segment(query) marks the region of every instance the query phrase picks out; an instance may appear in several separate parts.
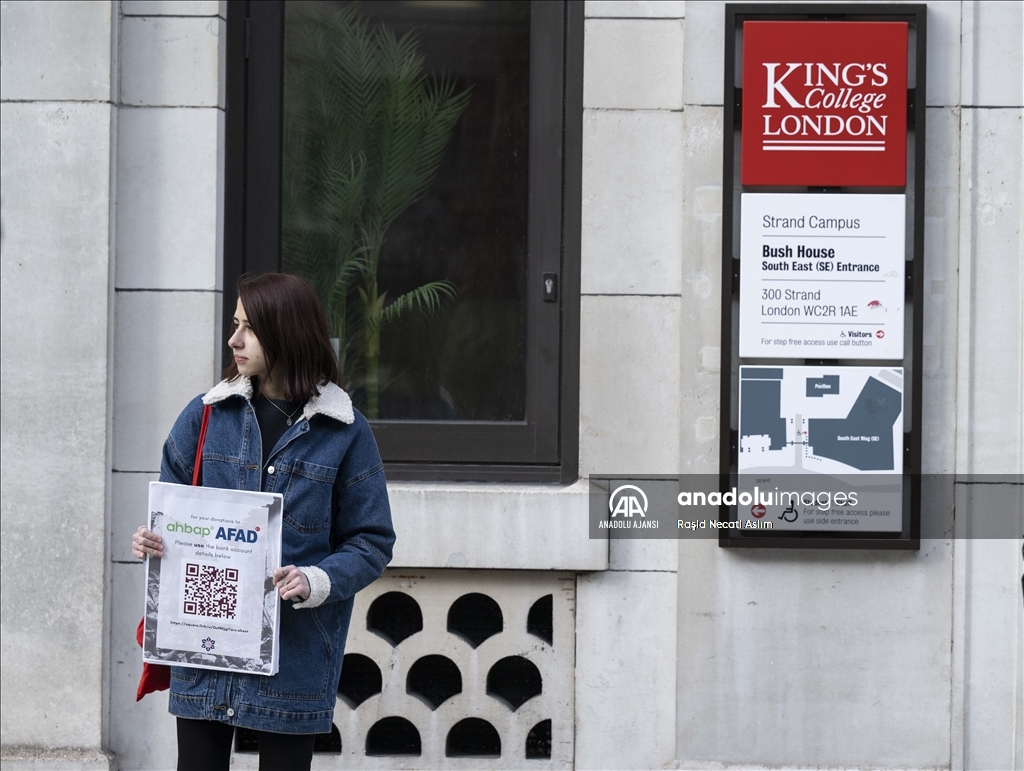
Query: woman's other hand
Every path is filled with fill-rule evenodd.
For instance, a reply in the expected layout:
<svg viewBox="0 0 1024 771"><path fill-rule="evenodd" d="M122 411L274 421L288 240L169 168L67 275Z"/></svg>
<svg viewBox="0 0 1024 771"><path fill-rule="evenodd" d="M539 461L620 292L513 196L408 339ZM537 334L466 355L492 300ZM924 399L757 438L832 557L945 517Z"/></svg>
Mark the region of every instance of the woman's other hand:
<svg viewBox="0 0 1024 771"><path fill-rule="evenodd" d="M311 590L308 580L304 573L293 565L274 569L274 583L278 588L281 598L286 600L296 598L303 600L308 599Z"/></svg>
<svg viewBox="0 0 1024 771"><path fill-rule="evenodd" d="M146 556L163 557L163 552L162 537L149 530L143 525L133 534L132 547L132 552L135 557L143 560Z"/></svg>

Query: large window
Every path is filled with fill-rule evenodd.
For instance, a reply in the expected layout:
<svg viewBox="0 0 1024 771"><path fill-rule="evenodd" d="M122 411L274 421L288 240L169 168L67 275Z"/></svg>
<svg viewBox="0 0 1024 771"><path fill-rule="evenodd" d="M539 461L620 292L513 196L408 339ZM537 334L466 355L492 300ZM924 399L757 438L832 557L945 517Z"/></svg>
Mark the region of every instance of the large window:
<svg viewBox="0 0 1024 771"><path fill-rule="evenodd" d="M263 0L229 3L225 277L225 314L231 315L234 279L243 271L284 270L308 277L326 304L346 389L370 421L392 478L571 481L577 472L580 131L582 107L582 4L517 0L460 3L399 0L368 3Z"/></svg>

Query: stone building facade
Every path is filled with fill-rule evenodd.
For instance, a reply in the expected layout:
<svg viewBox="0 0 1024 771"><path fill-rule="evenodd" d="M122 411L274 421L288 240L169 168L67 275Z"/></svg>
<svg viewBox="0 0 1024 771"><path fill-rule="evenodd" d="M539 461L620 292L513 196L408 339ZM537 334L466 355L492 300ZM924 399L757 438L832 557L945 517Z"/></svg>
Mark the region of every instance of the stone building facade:
<svg viewBox="0 0 1024 771"><path fill-rule="evenodd" d="M1024 645L1020 541L931 539L909 552L726 550L713 541L601 541L586 538L587 480L592 473L717 473L719 419L724 4L718 2L588 0L584 9L578 481L568 484L397 481L388 485L399 541L390 571L359 598L348 647L384 672L378 692L340 699L335 721L342 747L323 744L315 768L883 768L1024 769ZM142 521L147 483L157 478L161 444L182 405L216 381L222 320L227 6L214 0L4 1L2 5L2 527L2 734L5 768L163 769L174 766L174 726L162 694L134 703L140 656L132 635L143 605L142 567L127 550L128 536ZM965 1L929 4L923 387L923 471L946 474L1024 472L1023 5ZM426 655L446 655L460 670L462 691L434 709L406 687L414 662ZM492 637L473 648L451 635L454 601L468 593L485 595L505 622ZM446 757L448 731L465 717L489 720L502 740L499 758ZM423 740L419 757L366 754L375 723L388 715L407 718ZM414 598L424 632L405 641L373 621L373 604L393 591ZM533 660L543 687L520 707L487 673L509 656ZM235 768L256 768L255 756L238 749ZM528 749L541 744L546 720L550 753Z"/></svg>

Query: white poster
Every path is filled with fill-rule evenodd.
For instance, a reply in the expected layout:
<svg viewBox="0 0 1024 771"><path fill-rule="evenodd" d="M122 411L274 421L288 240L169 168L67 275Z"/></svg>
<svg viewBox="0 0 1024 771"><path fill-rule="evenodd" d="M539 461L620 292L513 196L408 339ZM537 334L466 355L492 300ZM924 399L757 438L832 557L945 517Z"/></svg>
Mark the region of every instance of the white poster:
<svg viewBox="0 0 1024 771"><path fill-rule="evenodd" d="M738 488L761 496L739 510L740 520L772 521L773 529L840 531L898 532L902 529L903 473L903 368L897 367L740 366Z"/></svg>
<svg viewBox="0 0 1024 771"><path fill-rule="evenodd" d="M739 355L744 358L877 359L902 360L904 341L905 251L905 195L813 194L745 194L741 195Z"/></svg>
<svg viewBox="0 0 1024 771"><path fill-rule="evenodd" d="M147 586L143 659L155 663L272 675L278 670L279 595L272 581L273 569L280 567L282 495L152 482L149 489L150 529L163 537L164 557L147 559Z"/></svg>

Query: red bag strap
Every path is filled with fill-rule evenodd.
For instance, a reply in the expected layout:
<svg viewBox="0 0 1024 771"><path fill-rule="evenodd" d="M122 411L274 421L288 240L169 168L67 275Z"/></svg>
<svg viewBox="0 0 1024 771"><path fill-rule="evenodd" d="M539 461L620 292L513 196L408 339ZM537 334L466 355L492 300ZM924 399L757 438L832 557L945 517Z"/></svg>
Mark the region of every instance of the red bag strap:
<svg viewBox="0 0 1024 771"><path fill-rule="evenodd" d="M170 689L170 666L144 662L141 675L137 689L136 701L140 700L149 693ZM201 481L202 453L212 408L211 405L205 405L203 412L197 446L192 482L192 486L199 486ZM143 647L143 639L145 618L140 620L136 633L136 642Z"/></svg>
<svg viewBox="0 0 1024 771"><path fill-rule="evenodd" d="M205 405L203 411L201 424L196 453L192 482L192 486L199 486L201 482L202 458L202 452L208 427L210 416L212 409L212 405Z"/></svg>

